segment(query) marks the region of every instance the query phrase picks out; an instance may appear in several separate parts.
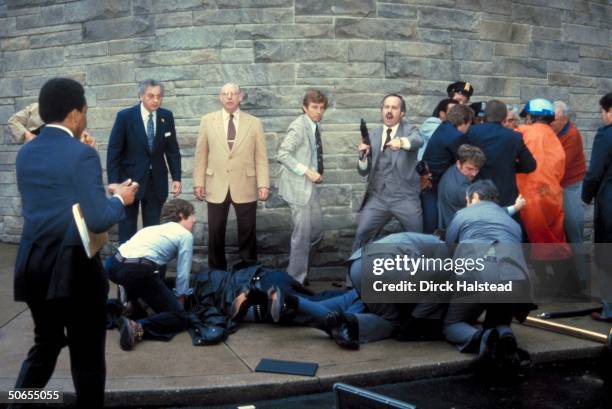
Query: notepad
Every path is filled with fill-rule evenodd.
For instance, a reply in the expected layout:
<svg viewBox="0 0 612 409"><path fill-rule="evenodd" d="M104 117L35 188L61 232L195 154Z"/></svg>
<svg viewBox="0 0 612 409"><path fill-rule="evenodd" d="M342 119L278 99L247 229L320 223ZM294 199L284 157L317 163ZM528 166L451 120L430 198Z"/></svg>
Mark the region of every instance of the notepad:
<svg viewBox="0 0 612 409"><path fill-rule="evenodd" d="M318 368L318 364L316 363L303 362L268 359L263 358L254 370L258 372L279 373L286 374L308 376L314 376Z"/></svg>
<svg viewBox="0 0 612 409"><path fill-rule="evenodd" d="M89 231L84 218L79 203L72 205L72 213L82 241L87 257L91 258L98 253L101 248L108 242L108 233L106 232L97 234Z"/></svg>

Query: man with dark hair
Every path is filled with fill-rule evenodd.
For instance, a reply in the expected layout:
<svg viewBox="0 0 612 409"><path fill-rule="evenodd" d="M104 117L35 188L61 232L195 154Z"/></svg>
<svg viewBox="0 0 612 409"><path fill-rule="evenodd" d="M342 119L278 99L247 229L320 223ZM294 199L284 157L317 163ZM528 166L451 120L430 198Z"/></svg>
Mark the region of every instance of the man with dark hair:
<svg viewBox="0 0 612 409"><path fill-rule="evenodd" d="M159 81L148 79L140 83L138 89L140 103L130 108L124 109L118 113L109 138L107 158L107 172L109 184L129 177L138 182L141 186L136 203L126 208L127 216L119 225L119 240L122 244L136 233L139 209L142 205L142 225L145 227L159 224L162 206L168 196L168 166L172 177L172 187L171 192L176 198L181 192L181 157L172 112L161 108L163 97L163 86Z"/></svg>
<svg viewBox="0 0 612 409"><path fill-rule="evenodd" d="M469 144L479 147L488 159L480 171L480 177L484 179L491 179L500 192L500 206L510 206L515 202L518 195L518 190L516 184L516 173L528 173L536 170L536 162L523 141L521 134L505 127L500 122L506 118L506 106L502 101L492 100L487 103L486 111L487 117L487 123L472 126L467 134L457 139L454 145L455 152L461 144ZM503 116L501 119L495 114L503 112ZM493 114L492 119L488 114Z"/></svg>
<svg viewBox="0 0 612 409"><path fill-rule="evenodd" d="M454 293L444 320L444 334L447 340L455 345L463 352L478 352L483 359L489 360L495 358L499 363L515 369L519 361L516 340L510 326L513 317L520 321L524 320L529 311L536 307L530 302L530 287L528 271L520 245L522 237L521 228L509 215L507 211L497 204L499 196L498 191L494 184L488 180L474 182L468 187L466 197L467 207L458 211L447 230L446 241L451 246L456 246L454 253L455 259L482 259L484 269L476 269L461 276L461 280L486 282L492 284L512 282L512 294L506 294L510 303L478 302L493 296L489 294ZM486 310L486 315L482 329L475 325L477 319ZM474 302L469 299L475 295Z"/></svg>
<svg viewBox="0 0 612 409"><path fill-rule="evenodd" d="M399 94L388 94L382 99L381 110L383 126L374 131L371 138L371 146L361 143L357 149L364 154L363 159L358 161L358 170L361 176L368 176L366 193L361 206L359 222L353 246L353 252L372 240L392 217L397 217L404 231L422 232L422 212L419 199L420 185L420 178L416 171L417 153L423 142L418 129L403 121L406 111L406 103Z"/></svg>
<svg viewBox="0 0 612 409"><path fill-rule="evenodd" d="M157 315L133 322L123 317L119 322L120 345L123 350L131 350L136 342L149 335L154 338L166 332L159 328L159 324L163 322L166 315L158 316L165 312L182 312L185 299L193 291L189 287L193 249L193 227L195 223L194 209L192 204L182 199L174 199L164 204L162 211L163 224L146 227L137 232L131 239L121 245L115 254L106 260L105 267L111 281L125 288L128 300L133 306L141 298ZM165 265L175 257L177 261L177 272L174 293L164 284Z"/></svg>
<svg viewBox="0 0 612 409"><path fill-rule="evenodd" d="M447 94L449 98L456 100L459 104L466 105L469 103L469 100L472 95L474 91L472 85L468 82L459 81L449 85L447 88Z"/></svg>
<svg viewBox="0 0 612 409"><path fill-rule="evenodd" d="M423 156L423 160L427 165L430 172L429 180L431 185L424 188L421 194L421 198L423 213L423 231L426 233L432 233L438 226L438 209L437 200L438 184L443 174L454 162L454 152L453 145L455 141L465 134L471 125L473 114L469 107L462 105L456 105L448 112L446 121L442 123L434 133Z"/></svg>
<svg viewBox="0 0 612 409"><path fill-rule="evenodd" d="M294 279L303 284L309 270L312 257L316 251L323 237L322 226L322 217L318 186L322 183L324 170L322 138L320 124L327 106L327 98L320 90L308 90L304 96L302 108L304 113L290 124L285 138L278 148L277 159L282 165L278 180L279 195L288 203L291 210L293 229L291 240L290 258L287 271Z"/></svg>
<svg viewBox="0 0 612 409"><path fill-rule="evenodd" d="M22 199L24 225L16 261L14 288L15 300L28 302L34 323L35 342L22 366L15 388L43 388L53 373L58 355L64 346L69 345L73 377L77 398L76 407L101 408L104 400L105 368L106 306L108 282L97 254L88 259L73 217L72 206L78 202L89 231L97 233L105 232L125 215L123 206L131 205L139 185L127 181L114 187L114 197L107 200L102 182L102 171L97 151L75 139L86 127L87 104L83 87L76 81L64 78L55 78L46 82L40 91L39 100L40 116L46 125L38 136L23 146L18 153L16 163L17 183Z"/></svg>
<svg viewBox="0 0 612 409"><path fill-rule="evenodd" d="M612 92L605 95L600 99L601 115L604 126L597 131L593 142L589 167L583 182L582 199L588 205L595 198L594 225L594 243L612 243ZM596 246L595 263L600 270L600 275L603 305L603 310L601 314L597 313L592 314L593 319L612 322L612 278L610 272L612 261L611 252L603 244Z"/></svg>
<svg viewBox="0 0 612 409"><path fill-rule="evenodd" d="M424 142L422 146L419 148L418 155L418 159L421 160L427 145L431 137L441 123L446 120L446 116L450 109L458 103L455 99L448 98L440 101L434 110L431 117L427 118L420 127L420 132Z"/></svg>

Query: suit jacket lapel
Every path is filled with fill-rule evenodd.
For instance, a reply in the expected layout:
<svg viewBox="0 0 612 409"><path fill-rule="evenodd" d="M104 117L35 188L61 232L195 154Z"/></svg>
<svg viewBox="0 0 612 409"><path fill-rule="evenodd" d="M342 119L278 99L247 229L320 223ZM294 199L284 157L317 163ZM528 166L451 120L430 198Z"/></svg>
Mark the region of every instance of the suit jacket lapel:
<svg viewBox="0 0 612 409"><path fill-rule="evenodd" d="M251 122L247 116L242 113L240 116L240 122L237 130L236 139L233 146L232 150L235 150L242 142L246 137L247 133L248 130L251 125Z"/></svg>
<svg viewBox="0 0 612 409"><path fill-rule="evenodd" d="M229 147L228 145L224 127L223 114L223 110L218 111L218 115L215 116L213 127L214 131L216 135L217 142L221 144L224 150L229 154Z"/></svg>
<svg viewBox="0 0 612 409"><path fill-rule="evenodd" d="M162 116L159 110L158 109L156 116L156 122L155 135L153 143L153 150L156 150L155 149L164 136L165 124L166 119Z"/></svg>
<svg viewBox="0 0 612 409"><path fill-rule="evenodd" d="M310 121L304 113L303 118L303 128L307 138L309 142L310 151L311 153L313 149L316 145L316 142L314 134L312 130L311 124Z"/></svg>
<svg viewBox="0 0 612 409"><path fill-rule="evenodd" d="M371 139L372 149L372 168L374 168L377 162L378 158L380 154L381 146L382 142L381 137L383 129L383 127L379 127L381 128L376 129L373 134Z"/></svg>

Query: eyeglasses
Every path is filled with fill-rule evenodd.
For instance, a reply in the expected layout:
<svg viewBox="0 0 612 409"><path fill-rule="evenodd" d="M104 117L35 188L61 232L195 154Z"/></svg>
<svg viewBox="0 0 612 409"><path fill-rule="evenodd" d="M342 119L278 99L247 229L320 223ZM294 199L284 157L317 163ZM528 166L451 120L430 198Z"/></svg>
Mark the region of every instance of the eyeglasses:
<svg viewBox="0 0 612 409"><path fill-rule="evenodd" d="M237 96L241 93L237 92L226 92L219 94L223 97L228 98L234 98L232 97Z"/></svg>

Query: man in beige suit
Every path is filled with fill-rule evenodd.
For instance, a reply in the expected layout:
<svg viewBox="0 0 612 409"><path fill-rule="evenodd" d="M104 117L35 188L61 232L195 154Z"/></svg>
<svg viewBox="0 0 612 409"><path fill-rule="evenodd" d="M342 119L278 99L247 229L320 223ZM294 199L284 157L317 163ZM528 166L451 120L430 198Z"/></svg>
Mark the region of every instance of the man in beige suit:
<svg viewBox="0 0 612 409"><path fill-rule="evenodd" d="M228 83L222 87L219 97L222 105L222 109L202 117L195 154L194 167L194 194L198 200L206 200L208 213L209 254L208 259L210 268L227 270L227 262L225 256L225 235L229 206L233 205L236 213L238 230L239 254L242 261L253 262L257 260L256 247L256 216L257 200L267 201L269 190L269 175L266 145L261 120L238 109L244 94L236 84Z"/></svg>

